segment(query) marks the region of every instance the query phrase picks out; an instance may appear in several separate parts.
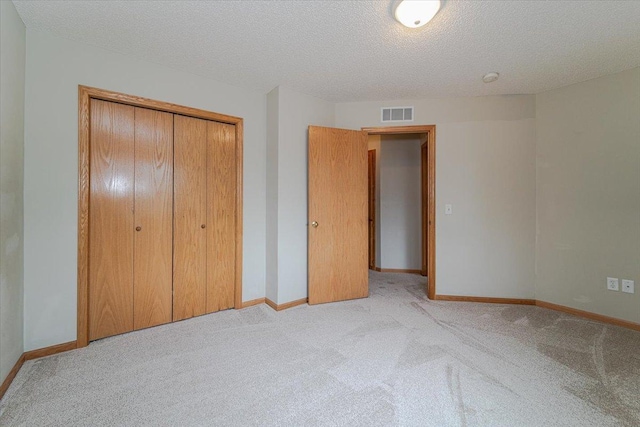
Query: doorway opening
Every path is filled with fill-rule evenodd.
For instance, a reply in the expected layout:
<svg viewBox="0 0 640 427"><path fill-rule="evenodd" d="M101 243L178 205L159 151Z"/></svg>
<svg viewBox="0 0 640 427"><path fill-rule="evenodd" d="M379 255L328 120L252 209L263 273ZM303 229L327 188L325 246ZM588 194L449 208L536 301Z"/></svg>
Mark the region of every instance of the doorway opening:
<svg viewBox="0 0 640 427"><path fill-rule="evenodd" d="M412 273L427 276L426 292L429 299L435 299L436 291L435 268L435 125L415 126L362 128L368 135L368 173L369 225L368 229L369 269L380 272L395 273Z"/></svg>

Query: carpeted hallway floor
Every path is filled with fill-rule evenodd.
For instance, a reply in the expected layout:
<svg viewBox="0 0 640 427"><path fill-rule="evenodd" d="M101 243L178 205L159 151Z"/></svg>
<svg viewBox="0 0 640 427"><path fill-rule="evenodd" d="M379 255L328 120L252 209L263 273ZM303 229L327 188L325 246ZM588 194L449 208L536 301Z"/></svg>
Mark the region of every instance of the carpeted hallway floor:
<svg viewBox="0 0 640 427"><path fill-rule="evenodd" d="M640 426L640 333L535 307L426 301L423 289L424 278L415 275L371 273L370 298L317 306L301 306L277 313L265 305L219 313L98 341L86 348L25 363L0 405L0 426L153 426L314 425L347 426L403 425L428 426Z"/></svg>

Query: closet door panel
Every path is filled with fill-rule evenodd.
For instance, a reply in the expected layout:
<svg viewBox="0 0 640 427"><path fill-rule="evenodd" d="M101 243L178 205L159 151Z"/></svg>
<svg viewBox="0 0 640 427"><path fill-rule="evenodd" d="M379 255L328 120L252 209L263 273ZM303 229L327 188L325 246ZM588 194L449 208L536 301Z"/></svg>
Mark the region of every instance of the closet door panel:
<svg viewBox="0 0 640 427"><path fill-rule="evenodd" d="M236 227L235 220L236 198L236 157L235 126L209 121L207 125L207 155L208 161L207 176L207 312L209 313L234 307L235 271L235 249Z"/></svg>
<svg viewBox="0 0 640 427"><path fill-rule="evenodd" d="M204 314L206 309L206 228L203 227L206 223L207 146L207 121L178 115L174 115L174 278L173 321Z"/></svg>
<svg viewBox="0 0 640 427"><path fill-rule="evenodd" d="M154 326L172 321L172 262L173 240L172 224L173 208L173 114L142 108L135 108L135 215L134 262L134 329L139 329Z"/></svg>
<svg viewBox="0 0 640 427"><path fill-rule="evenodd" d="M90 196L89 237L91 244L89 251L89 339L93 340L133 330L133 246L134 169L134 107L92 99L90 104L91 114L90 155Z"/></svg>

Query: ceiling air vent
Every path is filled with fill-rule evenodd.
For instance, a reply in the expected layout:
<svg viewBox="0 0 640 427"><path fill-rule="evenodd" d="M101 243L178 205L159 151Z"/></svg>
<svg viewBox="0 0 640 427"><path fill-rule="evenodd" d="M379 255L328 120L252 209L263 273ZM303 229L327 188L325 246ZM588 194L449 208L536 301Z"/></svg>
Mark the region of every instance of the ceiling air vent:
<svg viewBox="0 0 640 427"><path fill-rule="evenodd" d="M413 122L414 113L414 107L385 107L381 109L381 122Z"/></svg>

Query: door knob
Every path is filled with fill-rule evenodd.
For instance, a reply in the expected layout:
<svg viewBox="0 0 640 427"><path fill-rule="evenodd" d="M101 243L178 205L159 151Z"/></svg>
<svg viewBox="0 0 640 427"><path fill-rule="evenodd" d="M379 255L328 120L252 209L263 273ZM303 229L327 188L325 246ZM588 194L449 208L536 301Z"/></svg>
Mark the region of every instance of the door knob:
<svg viewBox="0 0 640 427"><path fill-rule="evenodd" d="M318 222L314 221L311 223L312 227L317 228L318 226Z"/></svg>
<svg viewBox="0 0 640 427"><path fill-rule="evenodd" d="M136 231L141 231L141 226L138 226L134 229L136 229Z"/></svg>

